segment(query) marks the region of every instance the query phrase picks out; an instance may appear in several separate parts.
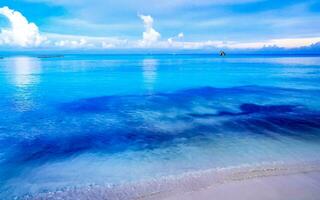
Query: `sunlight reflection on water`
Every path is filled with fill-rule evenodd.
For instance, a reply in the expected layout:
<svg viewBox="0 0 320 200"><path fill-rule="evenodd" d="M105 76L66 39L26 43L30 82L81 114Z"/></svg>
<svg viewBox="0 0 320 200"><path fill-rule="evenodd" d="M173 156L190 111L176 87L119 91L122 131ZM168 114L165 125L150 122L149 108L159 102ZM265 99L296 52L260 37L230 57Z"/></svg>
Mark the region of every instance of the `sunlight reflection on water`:
<svg viewBox="0 0 320 200"><path fill-rule="evenodd" d="M15 106L18 111L25 111L29 110L33 108L35 103L33 99L35 95L34 94L34 87L40 83L40 75L42 71L41 61L37 58L31 57L14 57L6 60L6 69L8 74L8 78L12 81L9 81L17 88L15 93L14 102Z"/></svg>
<svg viewBox="0 0 320 200"><path fill-rule="evenodd" d="M142 71L143 69L143 74L145 85L145 86L149 92L150 93L154 92L153 91L154 85L157 78L157 70L158 60L154 59L145 59L144 58L142 66L143 65Z"/></svg>
<svg viewBox="0 0 320 200"><path fill-rule="evenodd" d="M11 75L12 82L15 86L20 87L28 87L28 86L37 84L40 80L39 73L40 75L42 70L41 67L41 62L39 59L32 57L12 57L14 58L10 58L6 64L7 65L6 67L9 72L10 77Z"/></svg>

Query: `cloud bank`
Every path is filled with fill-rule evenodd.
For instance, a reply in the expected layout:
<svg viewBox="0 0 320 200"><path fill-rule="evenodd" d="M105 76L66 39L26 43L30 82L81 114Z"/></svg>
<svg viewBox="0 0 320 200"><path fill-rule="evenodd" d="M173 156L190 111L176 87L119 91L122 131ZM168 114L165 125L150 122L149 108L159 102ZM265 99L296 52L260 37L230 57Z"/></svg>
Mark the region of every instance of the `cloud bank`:
<svg viewBox="0 0 320 200"><path fill-rule="evenodd" d="M11 27L6 29L5 28L1 29L0 36L0 44L5 45L14 45L24 47L31 47L38 46L46 39L40 35L38 27L33 23L29 23L27 19L19 12L11 9L7 7L3 7L1 8L0 9L0 14L7 18L9 20Z"/></svg>
<svg viewBox="0 0 320 200"><path fill-rule="evenodd" d="M142 46L149 46L153 44L159 40L161 36L159 32L156 31L153 27L153 22L154 22L153 18L149 15L138 15L141 19L142 20L145 27L145 31L143 33L143 38L142 43L141 41Z"/></svg>
<svg viewBox="0 0 320 200"><path fill-rule="evenodd" d="M142 38L139 40L111 37L101 37L74 35L47 33L40 33L39 29L36 24L30 22L19 12L3 6L0 10L0 14L7 18L10 23L10 27L0 29L0 46L4 47L8 46L26 48L66 49L137 49L141 48L160 49L189 49L193 50L198 49L246 49L287 48L285 49L305 47L316 44L320 41L320 37L296 38L280 38L261 41L247 42L214 40L194 41L185 41L185 34L182 32L167 39L161 39L161 33L155 30L153 17L149 15L138 15L144 26L144 30L142 34Z"/></svg>
<svg viewBox="0 0 320 200"><path fill-rule="evenodd" d="M78 35L55 34L52 33L45 33L46 37L48 38L46 42L42 43L41 47L60 49L107 49L124 46L127 46L127 40L115 38L103 37L94 37Z"/></svg>
<svg viewBox="0 0 320 200"><path fill-rule="evenodd" d="M182 32L177 35L178 36L168 38L168 40L167 40L170 46L172 46L175 42L175 40L182 40L180 39L184 38L184 33Z"/></svg>

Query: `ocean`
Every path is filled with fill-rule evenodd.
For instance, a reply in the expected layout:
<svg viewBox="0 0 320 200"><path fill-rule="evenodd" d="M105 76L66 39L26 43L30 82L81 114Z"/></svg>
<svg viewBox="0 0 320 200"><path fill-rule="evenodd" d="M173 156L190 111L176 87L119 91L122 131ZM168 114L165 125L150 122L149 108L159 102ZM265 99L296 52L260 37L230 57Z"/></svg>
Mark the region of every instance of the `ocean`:
<svg viewBox="0 0 320 200"><path fill-rule="evenodd" d="M44 57L11 55L0 60L0 199L28 198L38 194L94 185L113 186L151 180L155 181L164 177L177 177L186 173L265 165L306 164L320 161L320 56L312 55L229 55L222 57L215 55L175 55L171 54L147 55L81 55L72 54L59 57Z"/></svg>

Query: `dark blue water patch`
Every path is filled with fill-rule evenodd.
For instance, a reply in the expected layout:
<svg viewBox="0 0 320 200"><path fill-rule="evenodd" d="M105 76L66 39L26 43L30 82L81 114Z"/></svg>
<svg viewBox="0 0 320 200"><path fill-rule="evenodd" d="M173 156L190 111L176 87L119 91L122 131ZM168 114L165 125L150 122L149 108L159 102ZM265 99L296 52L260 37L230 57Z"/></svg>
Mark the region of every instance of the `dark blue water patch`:
<svg viewBox="0 0 320 200"><path fill-rule="evenodd" d="M246 103L241 105L239 109L242 111L240 112L220 111L216 114L212 113L190 113L189 116L197 118L210 118L215 117L230 116L234 116L247 115L260 113L261 114L275 114L293 112L295 108L299 107L295 105L259 105L250 103Z"/></svg>
<svg viewBox="0 0 320 200"><path fill-rule="evenodd" d="M65 158L88 151L93 152L104 152L110 154L121 152L129 149L132 150L151 149L156 148L165 142L174 140L174 136L155 131L146 132L142 130L136 130L133 128L131 129L123 130L119 129L113 130L105 130L105 132L94 132L96 131L77 133L79 134L74 133L64 136L55 136L41 135L31 139L17 139L13 147L10 152L11 156L7 156L7 163L25 163L35 161L42 161L55 160L61 158ZM6 140L7 143L10 140Z"/></svg>
<svg viewBox="0 0 320 200"><path fill-rule="evenodd" d="M145 133L141 131L137 132L130 131L124 132L117 131L112 133L97 132L83 133L76 135L77 134L61 137L39 136L32 139L27 139L19 141L15 141L15 143L7 154L3 164L9 164L18 165L34 162L40 163L52 160L63 159L86 152L103 152L107 154L112 154L122 152L126 150L141 150L152 149L160 147L164 147L165 143L174 142L174 138L186 138L191 137L190 132L185 132L184 136L180 135L179 137L174 135L152 132ZM201 127L197 130L201 132Z"/></svg>
<svg viewBox="0 0 320 200"><path fill-rule="evenodd" d="M291 137L301 140L320 141L320 112L298 104L275 104L273 100L271 104L261 104L253 103L257 97L276 98L290 95L297 95L300 91L272 88L251 87L246 87L219 89L207 87L180 91L172 93L162 93L151 95L106 96L82 99L57 105L57 112L40 115L30 112L26 113L29 117L25 118L22 127L26 133L21 136L14 134L8 135L6 139L0 140L0 149L7 153L2 157L0 164L21 166L31 162L39 164L53 160L66 159L87 152L97 152L107 154L120 153L129 150L136 151L159 148L180 144L181 142L210 140L232 134L238 137L246 136L260 136L272 138L278 141L277 135ZM213 111L206 112L193 108L196 104ZM233 103L231 107L221 104L224 99L229 99ZM175 129L176 123L189 125L184 128ZM166 128L158 127L159 123L166 123ZM31 135L31 130L38 134ZM46 130L47 123L51 128ZM174 113L168 114L172 109Z"/></svg>
<svg viewBox="0 0 320 200"><path fill-rule="evenodd" d="M197 137L202 134L212 135L226 131L241 132L248 132L252 134L263 134L267 136L269 131L277 133L306 139L320 128L320 113L316 111L311 111L300 105L260 105L248 102L240 104L235 111L229 111L215 105L216 112L210 113L198 112L191 107L196 103L211 106L211 102L221 98L240 95L265 95L268 90L293 92L289 90L249 86L244 87L221 89L208 87L179 91L172 93L163 93L151 95L106 96L79 100L57 106L65 115L80 123L68 131L62 130L61 121L56 121L57 128L56 132L61 131L68 132L64 134L41 134L35 138L18 140L14 148L17 155L12 155L10 159L20 162L61 158L89 151L102 151L108 153L114 153L132 149L157 148L164 144L174 143L175 139ZM161 130L153 127L157 121L149 121L138 113L144 114L149 112L159 112L163 115L156 119L174 126L176 122L193 124L189 128L172 133L170 130ZM99 118L107 118L115 115L117 122L111 127L92 124L89 117L96 114L100 114ZM205 124L198 119L219 120L219 123ZM169 117L165 114L171 109L177 111L178 115ZM80 114L87 114L89 119L84 121L85 116ZM93 127L90 131L83 127Z"/></svg>
<svg viewBox="0 0 320 200"><path fill-rule="evenodd" d="M310 110L300 105L262 105L245 103L240 105L239 108L240 112L236 112L220 111L213 117L228 117L230 118L223 123L227 131L229 127L233 131L238 131L240 130L255 134L263 134L267 136L274 135L274 133L280 134L297 138L298 139L319 139L320 133L320 112Z"/></svg>
<svg viewBox="0 0 320 200"><path fill-rule="evenodd" d="M301 116L297 115L291 116L280 114L282 115L273 115L248 118L239 118L227 121L226 121L224 125L233 131L246 131L250 134L262 134L266 136L271 132L272 134L276 133L285 136L289 136L294 137L301 140L310 140L315 139L319 140L320 120L320 115L305 115L307 114Z"/></svg>
<svg viewBox="0 0 320 200"><path fill-rule="evenodd" d="M222 88L204 87L200 88L183 90L172 93L158 93L150 95L134 95L112 96L104 96L81 99L71 102L66 103L57 106L64 112L79 114L92 113L115 112L119 113L124 112L127 110L147 109L154 110L161 110L169 108L189 108L191 103L197 101L197 103L209 103L214 100L219 100L224 101L224 97L231 97L235 99L248 95L260 96L263 95L267 97L270 96L287 97L287 95L294 95L298 91L291 89L286 89L269 87L247 86L242 87ZM260 108L249 107L251 102L246 102L247 106L244 104L242 109L258 109ZM269 109L276 109L275 106ZM316 92L320 95L320 92Z"/></svg>
<svg viewBox="0 0 320 200"><path fill-rule="evenodd" d="M61 108L65 111L70 112L80 113L101 112L105 112L111 109L113 104L117 103L117 104L121 102L115 102L116 100L114 97L110 96L105 96L103 97L91 98L87 99L83 99L76 101L78 102L67 103L61 106Z"/></svg>
<svg viewBox="0 0 320 200"><path fill-rule="evenodd" d="M21 163L36 161L44 162L50 160L54 160L80 154L86 152L103 152L109 154L117 153L129 150L141 150L159 148L165 145L175 145L177 141L181 141L181 139L191 139L202 138L202 136L214 138L216 134L232 132L236 132L239 134L258 134L273 138L275 133L300 139L319 139L320 121L320 113L315 114L311 114L300 109L295 113L296 110L290 110L291 114L283 113L277 108L275 114L270 111L270 106L266 106L267 110L267 114L262 112L263 108L259 109L259 115L231 115L231 118L223 119L219 124L215 123L212 124L197 122L198 116L194 115L192 121L193 125L188 129L173 133L154 129L146 129L142 128L144 122L140 122L140 124L134 123L122 128L109 129L99 132L93 130L89 132L71 133L68 135L59 136L41 135L31 139L22 138L15 141L11 139L10 141L15 143L12 147L11 151L11 156L7 155L6 162ZM217 119L221 116L215 115L212 119Z"/></svg>
<svg viewBox="0 0 320 200"><path fill-rule="evenodd" d="M240 107L240 108L242 112L241 114L245 114L260 113L283 113L292 112L296 107L297 106L289 105L265 105L265 106L254 104L242 104Z"/></svg>
<svg viewBox="0 0 320 200"><path fill-rule="evenodd" d="M187 115L193 118L210 118L215 117L219 115L221 114L220 113L230 113L231 116L233 114L230 112L225 112L223 111L219 113L219 114L211 113L191 113ZM185 118L180 118L183 119L187 119Z"/></svg>

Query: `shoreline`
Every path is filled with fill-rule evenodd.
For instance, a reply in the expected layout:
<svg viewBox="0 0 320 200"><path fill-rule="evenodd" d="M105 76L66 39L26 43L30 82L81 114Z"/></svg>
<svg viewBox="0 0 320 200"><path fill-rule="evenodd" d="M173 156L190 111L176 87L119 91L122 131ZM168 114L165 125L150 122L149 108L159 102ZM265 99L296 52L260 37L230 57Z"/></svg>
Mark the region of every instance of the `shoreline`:
<svg viewBox="0 0 320 200"><path fill-rule="evenodd" d="M230 199L234 198L241 199L238 195L245 191L254 196L251 198L262 198L269 193L276 192L279 183L287 187L286 191L295 190L289 187L297 188L302 193L307 190L309 194L320 191L320 162L311 162L313 163L283 164L273 164L245 167L238 167L222 169L212 169L186 173L178 176L169 176L158 179L120 185L92 185L84 187L60 189L54 192L40 193L35 195L22 197L22 199L31 200L37 200L48 199L52 200L59 199L67 199L120 200L163 200L194 199L205 200L211 197L216 197L219 199ZM314 177L316 189L309 191L308 184L312 184L307 181L309 176ZM228 198L218 197L225 194L234 195ZM308 182L300 185L293 179ZM274 197L269 199L283 199ZM255 183L260 181L260 185Z"/></svg>

